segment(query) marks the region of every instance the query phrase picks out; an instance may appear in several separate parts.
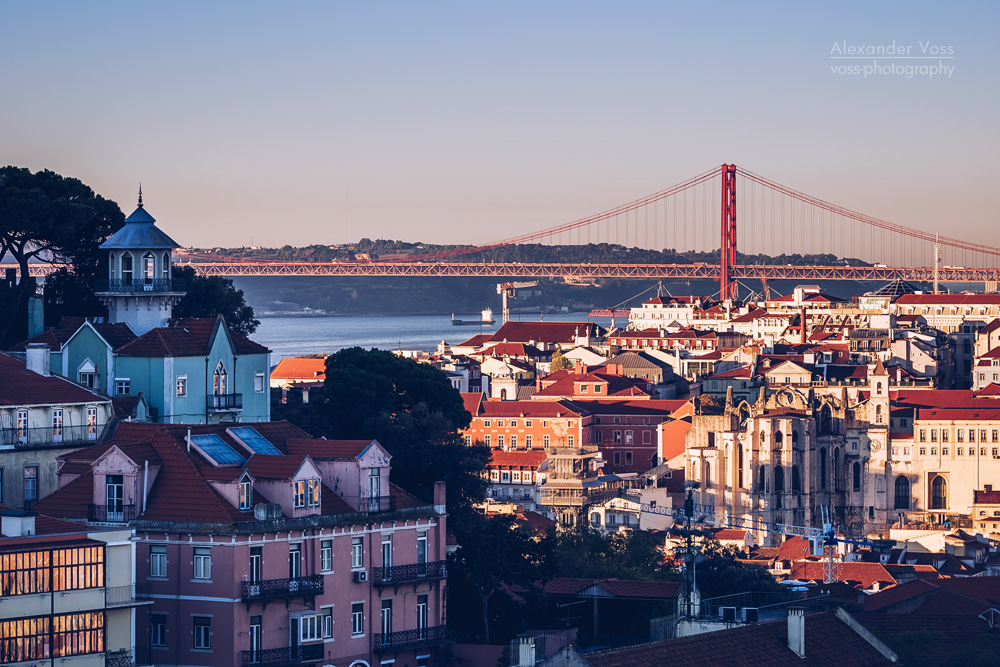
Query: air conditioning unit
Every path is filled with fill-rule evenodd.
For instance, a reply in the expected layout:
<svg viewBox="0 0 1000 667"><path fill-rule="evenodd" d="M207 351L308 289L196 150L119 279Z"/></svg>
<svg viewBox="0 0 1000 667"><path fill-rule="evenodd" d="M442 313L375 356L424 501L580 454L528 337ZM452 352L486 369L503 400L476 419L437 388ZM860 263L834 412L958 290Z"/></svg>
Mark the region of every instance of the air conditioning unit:
<svg viewBox="0 0 1000 667"><path fill-rule="evenodd" d="M352 578L355 583L363 583L368 581L368 574L366 570L358 570L352 572Z"/></svg>
<svg viewBox="0 0 1000 667"><path fill-rule="evenodd" d="M737 614L737 608L733 606L733 607L726 606L724 607L720 607L719 610L721 619L725 622L736 622Z"/></svg>
<svg viewBox="0 0 1000 667"><path fill-rule="evenodd" d="M759 608L742 608L742 619L744 623L755 623L759 621Z"/></svg>

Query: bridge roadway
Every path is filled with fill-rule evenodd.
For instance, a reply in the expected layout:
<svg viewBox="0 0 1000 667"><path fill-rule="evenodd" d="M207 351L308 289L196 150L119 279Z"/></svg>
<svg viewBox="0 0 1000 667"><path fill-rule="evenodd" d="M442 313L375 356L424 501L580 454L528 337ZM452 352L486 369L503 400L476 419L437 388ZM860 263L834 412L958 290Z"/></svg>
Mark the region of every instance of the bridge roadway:
<svg viewBox="0 0 1000 667"><path fill-rule="evenodd" d="M342 276L429 277L553 278L592 279L698 279L719 280L719 266L712 264L600 264L479 262L308 262L233 261L229 262L194 262L178 264L193 267L198 274L234 277L249 276ZM830 280L889 281L897 279L912 281L933 281L933 267L748 265L733 265L733 278L745 280ZM985 282L1000 281L1000 268L981 268L947 267L939 269L939 280L947 282ZM31 276L46 276L58 267L54 265L36 264L31 266ZM3 264L0 269L17 268L14 264Z"/></svg>

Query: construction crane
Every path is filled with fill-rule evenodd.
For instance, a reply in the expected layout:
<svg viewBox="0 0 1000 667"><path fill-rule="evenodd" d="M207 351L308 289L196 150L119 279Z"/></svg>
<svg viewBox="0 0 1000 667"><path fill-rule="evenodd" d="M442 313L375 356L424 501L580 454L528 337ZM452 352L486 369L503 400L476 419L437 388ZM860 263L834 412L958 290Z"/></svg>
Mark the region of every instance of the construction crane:
<svg viewBox="0 0 1000 667"><path fill-rule="evenodd" d="M516 294L516 290L526 288L539 286L537 281L531 281L527 282L506 282L497 284L497 293L502 295L502 323L505 324L509 321L509 312L508 297L513 298Z"/></svg>

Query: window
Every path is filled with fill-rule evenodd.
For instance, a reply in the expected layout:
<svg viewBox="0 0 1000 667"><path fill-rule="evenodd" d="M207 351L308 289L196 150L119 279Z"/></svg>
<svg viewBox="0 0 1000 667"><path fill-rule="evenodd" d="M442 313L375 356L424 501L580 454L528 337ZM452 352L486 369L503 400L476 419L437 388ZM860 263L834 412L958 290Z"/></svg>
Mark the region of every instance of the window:
<svg viewBox="0 0 1000 667"><path fill-rule="evenodd" d="M931 429L930 434L930 438L931 442L937 442L937 430L935 429Z"/></svg>
<svg viewBox="0 0 1000 667"><path fill-rule="evenodd" d="M961 447L957 448L956 453L957 456L962 456L963 454L963 449L964 448Z"/></svg>
<svg viewBox="0 0 1000 667"><path fill-rule="evenodd" d="M53 442L62 442L63 438L63 425L64 411L60 407L52 410L52 436Z"/></svg>
<svg viewBox="0 0 1000 667"><path fill-rule="evenodd" d="M150 548L150 568L149 577L167 577L166 545L152 545Z"/></svg>
<svg viewBox="0 0 1000 667"><path fill-rule="evenodd" d="M332 607L326 607L322 609L323 625L323 638L333 638L333 611Z"/></svg>
<svg viewBox="0 0 1000 667"><path fill-rule="evenodd" d="M143 278L146 283L151 283L155 277L155 263L153 255L147 252L142 258L143 264Z"/></svg>
<svg viewBox="0 0 1000 667"><path fill-rule="evenodd" d="M194 628L194 649L209 650L211 647L211 617L197 616L193 618Z"/></svg>
<svg viewBox="0 0 1000 667"><path fill-rule="evenodd" d="M363 567L363 543L361 537L353 537L352 540L351 556L352 566L351 564L352 569L359 569Z"/></svg>
<svg viewBox="0 0 1000 667"><path fill-rule="evenodd" d="M17 410L17 434L18 442L23 444L28 442L28 410Z"/></svg>
<svg viewBox="0 0 1000 667"><path fill-rule="evenodd" d="M921 447L920 449L919 447L919 455L921 456L925 456L926 454L926 448Z"/></svg>
<svg viewBox="0 0 1000 667"><path fill-rule="evenodd" d="M161 266L161 276L164 281L170 280L170 273L171 267L170 256L169 251L163 253L162 257Z"/></svg>
<svg viewBox="0 0 1000 667"><path fill-rule="evenodd" d="M568 435L567 440L567 446L570 447L574 447L575 445L575 436L573 435Z"/></svg>
<svg viewBox="0 0 1000 667"><path fill-rule="evenodd" d="M487 433L484 437L484 444L488 447L492 446L491 445L491 435Z"/></svg>
<svg viewBox="0 0 1000 667"><path fill-rule="evenodd" d="M133 264L134 260L131 253L126 252L122 254L121 261L121 277L122 283L130 289L133 278Z"/></svg>
<svg viewBox="0 0 1000 667"><path fill-rule="evenodd" d="M531 420L527 420L525 421L525 425L527 428L531 428L533 425L533 421Z"/></svg>
<svg viewBox="0 0 1000 667"><path fill-rule="evenodd" d="M306 481L297 481L292 483L293 489L293 504L294 508L304 508L306 505Z"/></svg>
<svg viewBox="0 0 1000 667"><path fill-rule="evenodd" d="M181 375L176 377L176 395L182 397L187 395L187 375Z"/></svg>
<svg viewBox="0 0 1000 667"><path fill-rule="evenodd" d="M224 364L220 360L213 374L213 395L226 395L228 387L228 376Z"/></svg>
<svg viewBox="0 0 1000 667"><path fill-rule="evenodd" d="M392 633L392 599L386 599L381 601L381 615L380 619L381 623L381 631L384 636Z"/></svg>
<svg viewBox="0 0 1000 667"><path fill-rule="evenodd" d="M166 647L166 614L150 614L150 645L157 647Z"/></svg>
<svg viewBox="0 0 1000 667"><path fill-rule="evenodd" d="M634 435L632 430L626 430L625 433L625 444L633 444L633 439Z"/></svg>
<svg viewBox="0 0 1000 667"><path fill-rule="evenodd" d="M908 479L902 476L898 476L895 482L895 508L907 510L910 508L910 485Z"/></svg>
<svg viewBox="0 0 1000 667"><path fill-rule="evenodd" d="M935 447L936 448L931 448L931 455L933 456L937 456L937 448Z"/></svg>
<svg viewBox="0 0 1000 667"><path fill-rule="evenodd" d="M126 379L115 379L115 391L117 396L125 396L130 395L130 379L124 378Z"/></svg>
<svg viewBox="0 0 1000 667"><path fill-rule="evenodd" d="M308 504L311 506L320 506L320 489L321 483L319 479L308 480Z"/></svg>
<svg viewBox="0 0 1000 667"><path fill-rule="evenodd" d="M525 445L526 449L531 449L533 444L533 437L530 433L525 436Z"/></svg>
<svg viewBox="0 0 1000 667"><path fill-rule="evenodd" d="M827 452L826 448L820 448L820 485L821 489L827 488Z"/></svg>
<svg viewBox="0 0 1000 667"><path fill-rule="evenodd" d="M957 429L956 434L957 438L957 442L964 442L964 431L961 429Z"/></svg>
<svg viewBox="0 0 1000 667"><path fill-rule="evenodd" d="M919 441L922 442L926 442L926 432L924 429L920 429L919 432Z"/></svg>
<svg viewBox="0 0 1000 667"><path fill-rule="evenodd" d="M505 436L502 434L497 436L497 446L502 449L504 447L505 441Z"/></svg>
<svg viewBox="0 0 1000 667"><path fill-rule="evenodd" d="M975 442L975 430L973 429L969 429L968 433L969 437L969 442Z"/></svg>
<svg viewBox="0 0 1000 667"><path fill-rule="evenodd" d="M511 427L517 427L517 421L515 420L510 420L509 425Z"/></svg>
<svg viewBox="0 0 1000 667"><path fill-rule="evenodd" d="M252 509L252 481L247 475L241 478L239 485L239 509L244 511Z"/></svg>
<svg viewBox="0 0 1000 667"><path fill-rule="evenodd" d="M940 476L934 477L931 486L932 495L931 502L931 509L946 509L947 505L947 483L944 477Z"/></svg>
<svg viewBox="0 0 1000 667"><path fill-rule="evenodd" d="M94 440L97 436L97 420L98 412L96 407L88 407L86 412L87 418L87 435L89 440Z"/></svg>
<svg viewBox="0 0 1000 667"><path fill-rule="evenodd" d="M491 420L484 420L484 427L491 427Z"/></svg>
<svg viewBox="0 0 1000 667"><path fill-rule="evenodd" d="M621 463L621 453L616 451L615 453L614 451L614 463L617 465Z"/></svg>
<svg viewBox="0 0 1000 667"><path fill-rule="evenodd" d="M853 467L853 492L861 492L862 471L862 467L860 462L854 462Z"/></svg>
<svg viewBox="0 0 1000 667"><path fill-rule="evenodd" d="M299 620L300 634L300 638L302 642L315 641L321 639L323 635L323 614L309 614L301 616Z"/></svg>
<svg viewBox="0 0 1000 667"><path fill-rule="evenodd" d="M288 558L289 570L289 579L295 580L301 578L301 565L302 561L301 556L301 543L296 543L294 544L289 544L289 554Z"/></svg>
<svg viewBox="0 0 1000 667"><path fill-rule="evenodd" d="M196 547L194 550L194 579L211 579L211 549L204 547Z"/></svg>
<svg viewBox="0 0 1000 667"><path fill-rule="evenodd" d="M364 633L364 602L358 602L356 603L352 603L352 636L358 636Z"/></svg>
<svg viewBox="0 0 1000 667"><path fill-rule="evenodd" d="M392 566L392 533L387 534L383 534L381 538L381 545L382 565L387 568Z"/></svg>
<svg viewBox="0 0 1000 667"><path fill-rule="evenodd" d="M543 447L548 448L550 445L550 436L546 434L547 435L543 435Z"/></svg>
<svg viewBox="0 0 1000 667"><path fill-rule="evenodd" d="M980 433L980 442L985 442L987 441L986 434L986 430L981 428Z"/></svg>
<svg viewBox="0 0 1000 667"><path fill-rule="evenodd" d="M37 486L38 466L26 466L24 469L23 492L24 503L26 506L37 500Z"/></svg>
<svg viewBox="0 0 1000 667"><path fill-rule="evenodd" d="M417 627L418 635L421 639L425 639L428 626L429 617L428 612L428 595L424 594L417 596Z"/></svg>
<svg viewBox="0 0 1000 667"><path fill-rule="evenodd" d="M625 461L626 465L631 465L633 461L633 456L631 451L627 451L625 454Z"/></svg>
<svg viewBox="0 0 1000 667"><path fill-rule="evenodd" d="M596 430L593 432L594 444L601 444L603 441L603 435L600 430Z"/></svg>
<svg viewBox="0 0 1000 667"><path fill-rule="evenodd" d="M516 449L517 445L517 435L513 433L510 437L510 445L512 449Z"/></svg>
<svg viewBox="0 0 1000 667"><path fill-rule="evenodd" d="M616 444L620 444L622 440L622 431L618 430L614 430L616 431L613 431L613 443Z"/></svg>
<svg viewBox="0 0 1000 667"><path fill-rule="evenodd" d="M333 552L332 554L332 540L322 540L321 542L320 557L321 571L326 572L332 571L333 568L332 563Z"/></svg>
<svg viewBox="0 0 1000 667"><path fill-rule="evenodd" d="M581 384L581 393L588 393L588 389L589 385L585 384Z"/></svg>
<svg viewBox="0 0 1000 667"><path fill-rule="evenodd" d="M704 477L703 479L705 488L710 488L712 485L711 470L711 466L709 462L704 462Z"/></svg>
<svg viewBox="0 0 1000 667"><path fill-rule="evenodd" d="M948 447L942 447L942 456L948 456L949 452Z"/></svg>
<svg viewBox="0 0 1000 667"><path fill-rule="evenodd" d="M254 374L254 393L264 393L265 389L265 376L263 371L256 371Z"/></svg>
<svg viewBox="0 0 1000 667"><path fill-rule="evenodd" d="M992 435L992 442L998 442L999 439L1000 441L1000 433L997 429L993 429L991 433Z"/></svg>
<svg viewBox="0 0 1000 667"><path fill-rule="evenodd" d="M417 565L425 565L427 561L427 545L428 543L427 530L417 532Z"/></svg>
<svg viewBox="0 0 1000 667"><path fill-rule="evenodd" d="M949 442L949 430L947 429L942 429L941 436L941 442L945 443Z"/></svg>
<svg viewBox="0 0 1000 667"><path fill-rule="evenodd" d="M94 388L96 383L96 376L95 372L91 371L80 371L78 374L78 379L79 383L89 388Z"/></svg>

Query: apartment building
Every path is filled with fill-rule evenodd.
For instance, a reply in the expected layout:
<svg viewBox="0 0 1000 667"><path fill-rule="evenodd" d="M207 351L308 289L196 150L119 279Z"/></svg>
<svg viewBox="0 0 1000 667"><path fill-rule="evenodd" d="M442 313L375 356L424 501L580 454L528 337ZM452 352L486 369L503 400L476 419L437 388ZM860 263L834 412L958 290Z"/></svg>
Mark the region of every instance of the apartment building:
<svg viewBox="0 0 1000 667"><path fill-rule="evenodd" d="M41 344L27 348L27 363L0 352L0 439L0 504L10 507L29 508L40 498L57 488L57 457L71 449L90 446L101 439L113 414L112 400L94 391L50 372L48 346Z"/></svg>
<svg viewBox="0 0 1000 667"><path fill-rule="evenodd" d="M488 400L482 393L462 394L466 409L472 414L472 423L461 433L466 444L481 442L489 447L502 450L544 450L550 447L574 447L590 443L587 428L593 419L589 413L569 401L501 400Z"/></svg>
<svg viewBox="0 0 1000 667"><path fill-rule="evenodd" d="M133 526L136 531L136 580L148 586L154 603L139 625L139 642L149 646L153 665L255 665L332 664L365 667L397 661L416 667L430 664L444 639L445 503L443 483L436 488L433 505L422 501L389 483L390 457L377 441L316 441L286 422L249 424L181 426L121 423L108 442L62 457L59 489L38 504L49 513L94 526Z"/></svg>
<svg viewBox="0 0 1000 667"><path fill-rule="evenodd" d="M1 509L0 517L0 663L20 667L62 666L71 667L146 664L148 658L135 634L136 619L150 602L138 591L133 579L134 549L131 528L91 528L22 510Z"/></svg>

